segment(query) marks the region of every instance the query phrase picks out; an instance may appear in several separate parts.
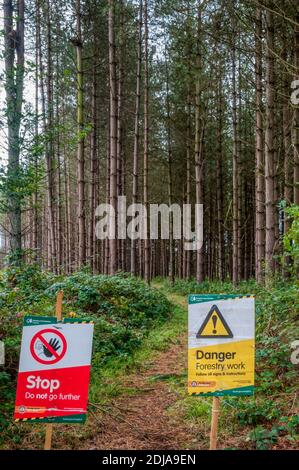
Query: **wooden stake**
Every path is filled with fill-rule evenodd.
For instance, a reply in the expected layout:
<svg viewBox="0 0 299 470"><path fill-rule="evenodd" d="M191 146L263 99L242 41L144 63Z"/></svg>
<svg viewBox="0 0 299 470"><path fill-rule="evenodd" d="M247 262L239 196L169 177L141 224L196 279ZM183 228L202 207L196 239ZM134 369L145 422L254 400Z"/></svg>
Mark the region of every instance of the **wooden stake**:
<svg viewBox="0 0 299 470"><path fill-rule="evenodd" d="M47 424L46 425L46 432L45 437L44 450L50 450L51 448L52 435L53 429L53 425L49 423Z"/></svg>
<svg viewBox="0 0 299 470"><path fill-rule="evenodd" d="M57 294L56 307L56 316L58 321L62 321L62 307L63 291L59 291Z"/></svg>
<svg viewBox="0 0 299 470"><path fill-rule="evenodd" d="M47 425L46 423L46 432L45 437L44 450L51 450L51 446L53 429L53 424L48 423ZM56 307L56 316L58 321L62 321L62 307L63 291L59 291L57 294Z"/></svg>
<svg viewBox="0 0 299 470"><path fill-rule="evenodd" d="M213 397L212 412L211 424L210 441L210 450L216 450L217 448L217 443L218 425L218 421L220 410L220 398L216 396Z"/></svg>

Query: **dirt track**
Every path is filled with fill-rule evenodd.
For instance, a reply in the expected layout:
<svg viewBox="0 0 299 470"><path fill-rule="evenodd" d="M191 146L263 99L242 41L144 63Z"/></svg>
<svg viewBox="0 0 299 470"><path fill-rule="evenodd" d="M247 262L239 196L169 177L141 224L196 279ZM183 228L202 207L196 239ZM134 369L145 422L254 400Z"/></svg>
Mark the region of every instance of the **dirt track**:
<svg viewBox="0 0 299 470"><path fill-rule="evenodd" d="M112 402L110 411L102 415L99 431L93 441L89 443L89 448L100 449L181 449L188 448L188 442L192 436L192 430L171 414L167 413L168 408L177 401L178 397L176 393L172 391L169 382L162 379L169 374L180 375L186 371L186 353L185 343L186 339L182 337L178 340L178 344L173 345L166 351L161 353L153 359L150 365L146 370L130 375L124 385L128 389L132 388L132 395L119 398ZM156 376L161 376L161 380Z"/></svg>

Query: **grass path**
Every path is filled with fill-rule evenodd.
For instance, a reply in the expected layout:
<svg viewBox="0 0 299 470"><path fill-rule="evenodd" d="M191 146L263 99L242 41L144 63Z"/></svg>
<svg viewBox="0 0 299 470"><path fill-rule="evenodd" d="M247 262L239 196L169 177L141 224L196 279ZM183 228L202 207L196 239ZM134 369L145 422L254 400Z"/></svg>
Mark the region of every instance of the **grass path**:
<svg viewBox="0 0 299 470"><path fill-rule="evenodd" d="M152 331L141 350L135 355L135 371L126 377L122 375L123 385L126 393L110 401L107 412L103 412L99 420L99 428L92 441L87 442L84 448L103 449L179 449L194 448L196 440L194 429L176 413L170 412L180 396L174 385L178 382L185 381L187 361L186 353L187 321L186 304L183 298L173 294L170 299L175 305L173 315L167 323Z"/></svg>

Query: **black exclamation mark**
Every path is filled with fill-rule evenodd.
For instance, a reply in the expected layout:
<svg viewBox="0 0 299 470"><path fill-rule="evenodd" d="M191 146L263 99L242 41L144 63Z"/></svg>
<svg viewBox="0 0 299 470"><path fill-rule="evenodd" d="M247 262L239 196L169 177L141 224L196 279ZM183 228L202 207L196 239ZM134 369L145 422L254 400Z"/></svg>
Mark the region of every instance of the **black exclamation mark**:
<svg viewBox="0 0 299 470"><path fill-rule="evenodd" d="M217 333L216 326L217 320L217 316L215 313L213 316L212 314L212 319L214 328L213 330L213 334L216 334Z"/></svg>

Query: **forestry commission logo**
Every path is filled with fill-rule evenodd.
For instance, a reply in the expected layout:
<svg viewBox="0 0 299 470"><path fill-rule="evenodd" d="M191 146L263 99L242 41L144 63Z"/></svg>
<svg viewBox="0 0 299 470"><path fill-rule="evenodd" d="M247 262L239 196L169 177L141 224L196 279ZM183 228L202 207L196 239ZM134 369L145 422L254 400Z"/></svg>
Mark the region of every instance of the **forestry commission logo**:
<svg viewBox="0 0 299 470"><path fill-rule="evenodd" d="M179 204L173 204L169 206L165 204L150 204L146 206L140 203L127 206L126 196L118 196L116 205L105 203L101 204L96 208L95 215L99 219L96 224L96 238L102 240L107 239L114 240L112 239L124 240L128 238L132 240L158 240L159 238L163 240L168 240L172 237L173 240L184 240L184 250L188 251L201 250L203 243L203 204L183 204L182 209ZM194 213L192 215L192 209L194 209Z"/></svg>

